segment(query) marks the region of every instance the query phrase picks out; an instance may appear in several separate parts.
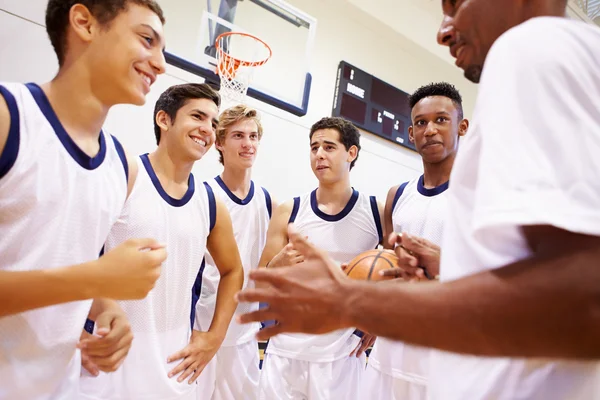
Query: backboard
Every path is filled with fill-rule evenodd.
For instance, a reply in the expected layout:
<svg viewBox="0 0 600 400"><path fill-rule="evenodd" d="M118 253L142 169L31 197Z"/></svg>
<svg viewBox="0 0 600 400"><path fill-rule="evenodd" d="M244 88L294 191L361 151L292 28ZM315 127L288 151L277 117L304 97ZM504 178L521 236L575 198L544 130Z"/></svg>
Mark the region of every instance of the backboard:
<svg viewBox="0 0 600 400"><path fill-rule="evenodd" d="M316 32L316 19L282 0L161 0L160 4L167 18L165 29L167 44L165 55L168 63L202 77L208 82L219 85L219 78L216 74L216 57L215 40L219 34L231 31L247 33L258 37L270 46L273 53L271 59L264 65L255 69L247 95L299 116L306 115L311 87L311 76L309 71L310 57Z"/></svg>

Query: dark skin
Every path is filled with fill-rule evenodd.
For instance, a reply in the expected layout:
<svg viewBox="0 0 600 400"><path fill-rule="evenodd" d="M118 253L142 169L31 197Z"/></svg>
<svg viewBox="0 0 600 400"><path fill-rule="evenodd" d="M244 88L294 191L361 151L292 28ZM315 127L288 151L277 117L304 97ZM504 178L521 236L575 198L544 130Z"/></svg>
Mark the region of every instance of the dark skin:
<svg viewBox="0 0 600 400"><path fill-rule="evenodd" d="M457 150L460 137L466 135L469 125L468 120L461 118L460 112L456 105L450 98L442 96L430 96L422 99L416 103L411 111L411 118L412 122L409 128L409 139L415 146L422 159L424 170L424 184L426 188L432 188L440 185L448 181ZM398 250L400 267L392 270L386 271L388 276L400 277L406 279L425 279L425 275L418 260L403 247ZM388 192L384 212L384 229L387 238L393 231L392 213L393 201L399 185L395 185ZM427 269L428 275L434 277L439 274L439 266L432 269ZM394 249L394 242L384 244L385 248Z"/></svg>
<svg viewBox="0 0 600 400"><path fill-rule="evenodd" d="M294 268L256 271L249 277L265 285L261 289L246 290L238 294L238 301L259 301L269 303L269 307L240 317L241 321L277 320L278 324L260 332L259 337L265 339L282 332L322 333L341 328L355 326L369 331L376 335L453 352L489 356L600 359L600 313L600 237L571 232L549 225L519 227L530 250L531 256L493 270L485 270L463 278L443 283L431 282L415 285L401 285L385 282L375 284L347 279L322 251L313 247L293 231L289 235L294 247L303 254L306 262ZM491 7L491 2L483 0L443 0L445 17L438 36L440 43L451 47L451 52L458 54L459 64L471 80L478 81L483 62L492 44L505 31L532 17L564 15L565 1L505 1L502 7Z"/></svg>

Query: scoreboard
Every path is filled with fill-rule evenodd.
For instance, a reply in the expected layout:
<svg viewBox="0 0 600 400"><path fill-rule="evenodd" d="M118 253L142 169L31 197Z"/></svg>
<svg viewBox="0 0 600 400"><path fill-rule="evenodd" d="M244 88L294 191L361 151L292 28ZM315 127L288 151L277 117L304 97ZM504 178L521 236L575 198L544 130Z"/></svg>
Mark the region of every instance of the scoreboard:
<svg viewBox="0 0 600 400"><path fill-rule="evenodd" d="M408 94L353 66L345 61L341 61L338 68L332 115L352 121L357 127L412 150L416 150L414 146L409 140L408 131L411 121Z"/></svg>

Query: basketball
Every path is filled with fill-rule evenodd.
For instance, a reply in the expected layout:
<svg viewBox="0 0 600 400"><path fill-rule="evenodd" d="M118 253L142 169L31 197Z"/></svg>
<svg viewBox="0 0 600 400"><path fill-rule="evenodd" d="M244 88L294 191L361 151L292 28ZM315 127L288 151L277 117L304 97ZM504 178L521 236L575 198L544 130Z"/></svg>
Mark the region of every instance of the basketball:
<svg viewBox="0 0 600 400"><path fill-rule="evenodd" d="M352 279L377 281L384 280L395 279L392 277L386 277L379 275L379 271L386 269L397 267L398 259L394 252L390 250L375 249L363 252L350 261L345 271L348 277Z"/></svg>

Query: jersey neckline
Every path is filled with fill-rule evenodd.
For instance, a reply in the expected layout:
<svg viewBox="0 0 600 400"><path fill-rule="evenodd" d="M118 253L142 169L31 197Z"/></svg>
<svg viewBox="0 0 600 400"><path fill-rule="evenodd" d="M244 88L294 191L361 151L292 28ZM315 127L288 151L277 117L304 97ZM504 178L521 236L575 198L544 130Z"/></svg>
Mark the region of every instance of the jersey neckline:
<svg viewBox="0 0 600 400"><path fill-rule="evenodd" d="M316 193L318 189L316 189L311 192L310 199L311 207L314 213L320 218L326 221L331 222L340 221L350 213L357 201L359 196L359 192L352 188L353 192L348 202L342 211L337 214L333 215L328 214L322 211L318 208L318 204L317 197Z"/></svg>
<svg viewBox="0 0 600 400"><path fill-rule="evenodd" d="M147 153L140 156L143 164L155 188L160 196L170 205L175 207L179 207L183 206L189 202L193 195L195 191L195 183L194 178L191 172L188 181L188 188L186 192L181 199L177 199L172 197L165 191L160 182L152 166Z"/></svg>

